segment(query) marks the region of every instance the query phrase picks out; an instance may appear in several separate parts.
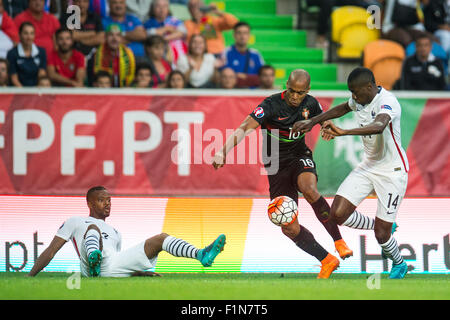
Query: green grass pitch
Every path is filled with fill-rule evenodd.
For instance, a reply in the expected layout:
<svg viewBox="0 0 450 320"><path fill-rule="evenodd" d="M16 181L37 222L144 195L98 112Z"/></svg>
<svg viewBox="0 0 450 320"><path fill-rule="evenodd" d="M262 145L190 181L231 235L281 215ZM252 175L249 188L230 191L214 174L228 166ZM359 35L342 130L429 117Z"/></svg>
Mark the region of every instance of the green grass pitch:
<svg viewBox="0 0 450 320"><path fill-rule="evenodd" d="M159 277L105 278L81 278L78 289L68 289L67 281L71 274L65 273L47 273L43 272L32 278L26 277L26 273L8 273L0 272L0 300L12 299L16 300L27 299L76 299L120 299L185 300L287 300L320 299L394 299L409 300L413 299L436 300L450 300L450 278L448 274L408 274L404 280L388 280L388 274L381 274L378 288L368 289L367 280L372 274L333 274L331 279L316 279L316 274L292 273L281 274L277 273L166 273Z"/></svg>

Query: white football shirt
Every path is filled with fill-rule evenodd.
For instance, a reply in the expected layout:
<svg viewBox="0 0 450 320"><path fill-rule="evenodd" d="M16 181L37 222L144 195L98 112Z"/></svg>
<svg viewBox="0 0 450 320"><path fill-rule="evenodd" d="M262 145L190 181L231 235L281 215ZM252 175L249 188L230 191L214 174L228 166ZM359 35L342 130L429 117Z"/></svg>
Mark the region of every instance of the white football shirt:
<svg viewBox="0 0 450 320"><path fill-rule="evenodd" d="M67 241L71 240L82 264L87 265L87 259L84 246L84 236L89 225L94 224L100 229L102 236L103 249L102 251L103 261L106 261L115 254L121 250L121 243L122 241L121 234L115 229L102 220L91 217L74 216L66 220L56 233L57 236Z"/></svg>
<svg viewBox="0 0 450 320"><path fill-rule="evenodd" d="M348 101L349 107L354 111L357 122L360 127L370 124L378 114L385 113L389 115L391 119L389 123L381 134L362 136L364 148L364 159L360 165L364 169L376 173L387 173L395 171L409 172L409 166L406 154L401 144L401 127L400 123L401 117L401 107L395 96L390 92L379 86L379 92L370 103L364 106L359 104L351 98Z"/></svg>

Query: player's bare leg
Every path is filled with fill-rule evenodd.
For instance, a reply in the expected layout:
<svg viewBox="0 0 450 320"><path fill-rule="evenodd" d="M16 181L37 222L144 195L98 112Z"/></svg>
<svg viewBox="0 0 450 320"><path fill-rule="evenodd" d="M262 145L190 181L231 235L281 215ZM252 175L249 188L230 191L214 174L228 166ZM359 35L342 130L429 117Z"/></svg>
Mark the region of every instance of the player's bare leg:
<svg viewBox="0 0 450 320"><path fill-rule="evenodd" d="M353 255L353 251L349 248L343 239L339 230L338 226L334 220L330 219L331 208L327 202L318 191L317 186L317 179L316 175L310 172L302 172L297 179L297 185L299 190L314 210L316 216L333 239L334 241L336 250L342 259L345 259Z"/></svg>
<svg viewBox="0 0 450 320"><path fill-rule="evenodd" d="M210 267L216 257L224 248L226 237L222 234L208 246L202 249L199 249L183 240L169 235L164 232L146 240L144 246L145 253L150 260L155 257L163 250L177 257L185 257L199 260L204 267Z"/></svg>
<svg viewBox="0 0 450 320"><path fill-rule="evenodd" d="M329 278L332 272L338 268L339 264L339 260L335 257L329 253L317 242L312 234L308 229L303 226L302 227L299 223L297 218L294 222L286 226L281 227L282 232L289 238L301 249L311 255L315 257L321 262L322 266L317 278Z"/></svg>
<svg viewBox="0 0 450 320"><path fill-rule="evenodd" d="M103 248L101 232L99 228L94 224L90 224L88 227L84 235L84 246L86 251L89 268L89 275L95 277L100 275L102 256L102 248Z"/></svg>
<svg viewBox="0 0 450 320"><path fill-rule="evenodd" d="M333 201L331 208L331 217L337 224L347 226L351 228L357 229L368 230L374 230L375 220L362 214L356 210L356 206L352 204L349 200L339 195L336 195Z"/></svg>

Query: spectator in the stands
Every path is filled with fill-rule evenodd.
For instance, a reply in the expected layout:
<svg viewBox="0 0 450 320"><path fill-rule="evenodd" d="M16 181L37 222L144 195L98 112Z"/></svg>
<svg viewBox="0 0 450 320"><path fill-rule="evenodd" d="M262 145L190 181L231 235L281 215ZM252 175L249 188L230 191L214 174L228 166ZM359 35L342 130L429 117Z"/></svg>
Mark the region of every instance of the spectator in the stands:
<svg viewBox="0 0 450 320"><path fill-rule="evenodd" d="M233 34L235 43L224 51L223 58L225 62L225 66L232 68L236 72L238 80L236 87L240 88L253 88L257 86L259 81L258 76L258 72L262 65L264 65L264 59L258 50L248 47L250 36L250 24L241 21L236 24L233 29L234 30Z"/></svg>
<svg viewBox="0 0 450 320"><path fill-rule="evenodd" d="M133 87L138 88L149 88L153 87L152 73L150 65L143 63L138 65L137 64L136 70L135 81Z"/></svg>
<svg viewBox="0 0 450 320"><path fill-rule="evenodd" d="M126 8L126 4L125 0L109 0L109 7L110 9L109 16L103 18L102 22L105 29L112 23L120 24L122 27L122 35L125 41L125 43L133 52L135 57L144 57L144 51L143 42L146 38L146 32L141 21L135 16L127 13Z"/></svg>
<svg viewBox="0 0 450 320"><path fill-rule="evenodd" d="M8 62L6 59L2 58L0 58L0 87L4 87L9 85L9 77L8 66Z"/></svg>
<svg viewBox="0 0 450 320"><path fill-rule="evenodd" d="M445 90L446 86L446 82L444 72L444 68L442 62L431 53L432 43L431 38L424 36L416 39L416 54L406 58L403 65L400 83L400 89L405 90Z"/></svg>
<svg viewBox="0 0 450 320"><path fill-rule="evenodd" d="M425 26L427 31L434 34L439 40L440 44L446 52L450 58L450 4L445 0L429 0L427 5L424 8L424 14Z"/></svg>
<svg viewBox="0 0 450 320"><path fill-rule="evenodd" d="M57 18L51 14L44 11L44 0L29 0L29 5L28 9L23 12L15 17L14 21L18 29L23 22L30 22L34 25L35 29L35 43L36 45L45 49L47 56L54 50L54 35L56 31L60 28L60 24Z"/></svg>
<svg viewBox="0 0 450 320"><path fill-rule="evenodd" d="M14 47L19 41L18 30L13 20L4 9L3 4L4 0L0 0L0 58L5 58L8 51Z"/></svg>
<svg viewBox="0 0 450 320"><path fill-rule="evenodd" d="M275 70L273 66L269 65L263 65L259 70L259 89L264 89L268 90L275 89L274 83L275 79Z"/></svg>
<svg viewBox="0 0 450 320"><path fill-rule="evenodd" d="M19 34L20 40L19 44L9 51L7 55L9 66L9 72L12 85L17 87L28 86L36 86L39 76L46 76L47 57L44 49L38 46L34 43L35 35L35 27L29 22L24 22L19 28Z"/></svg>
<svg viewBox="0 0 450 320"><path fill-rule="evenodd" d="M184 73L185 78L187 82L187 86L193 88L211 88L215 87L214 82L217 69L223 65L223 61L217 58L212 54L207 52L206 44L206 40L204 36L200 34L191 37L189 44L188 54L180 57L177 65L177 69Z"/></svg>
<svg viewBox="0 0 450 320"><path fill-rule="evenodd" d="M136 65L134 55L130 48L129 48L122 43L123 39L121 35L123 31L120 24L109 24L105 31L105 43L98 47L94 56L89 62L88 68L89 76L89 83L92 84L93 75L100 71L106 71L112 76L112 87L128 87L133 83Z"/></svg>
<svg viewBox="0 0 450 320"><path fill-rule="evenodd" d="M236 88L237 80L237 76L233 69L226 67L220 71L219 84L219 88L226 89L232 89Z"/></svg>
<svg viewBox="0 0 450 320"><path fill-rule="evenodd" d="M182 72L178 70L174 70L168 75L167 82L167 88L176 89L182 89L186 87L186 81Z"/></svg>
<svg viewBox="0 0 450 320"><path fill-rule="evenodd" d="M95 13L103 18L109 16L110 9L109 8L109 0L90 0L90 4L89 9L90 12L95 12Z"/></svg>
<svg viewBox="0 0 450 320"><path fill-rule="evenodd" d="M88 11L89 5L89 0L73 0L72 4L80 7L80 29L73 29L74 48L82 53L89 60L94 49L104 42L104 29L102 23L101 17L94 12ZM64 14L60 20L61 26L71 29L67 24L70 20L70 14Z"/></svg>
<svg viewBox="0 0 450 320"><path fill-rule="evenodd" d="M191 37L196 34L201 34L207 39L207 48L208 52L218 56L222 54L225 48L225 41L222 33L223 31L232 29L238 20L234 15L220 11L215 4L212 4L205 6L202 0L189 0L188 4L188 8L191 15L191 20L184 21L187 31L187 41L189 42Z"/></svg>
<svg viewBox="0 0 450 320"><path fill-rule="evenodd" d="M165 57L167 49L167 43L164 38L158 35L151 35L145 42L145 50L147 58L147 61L151 67L154 80L154 84L158 87L165 87L166 78L172 69L170 64Z"/></svg>
<svg viewBox="0 0 450 320"><path fill-rule="evenodd" d="M126 3L127 8L127 12L136 16L142 21L146 21L149 17L149 9L152 4L155 0L127 0Z"/></svg>
<svg viewBox="0 0 450 320"><path fill-rule="evenodd" d="M169 0L154 0L151 5L149 14L150 18L144 23L144 26L148 35L160 35L167 41L173 57L171 63L176 64L179 57L187 53L187 47L184 41L186 34L186 29L184 23L180 20L170 15L169 6Z"/></svg>
<svg viewBox="0 0 450 320"><path fill-rule="evenodd" d="M50 78L47 76L43 76L38 79L37 87L42 88L48 88L52 87L52 84Z"/></svg>
<svg viewBox="0 0 450 320"><path fill-rule="evenodd" d="M59 29L55 34L57 50L53 51L48 58L47 69L48 76L51 80L53 85L57 86L76 87L83 87L86 74L85 58L83 54L73 48L74 43L73 38L72 31L67 29Z"/></svg>
<svg viewBox="0 0 450 320"><path fill-rule="evenodd" d="M2 0L4 1L3 5L5 9L5 10L11 18L15 18L16 16L24 11L28 8L28 0Z"/></svg>
<svg viewBox="0 0 450 320"><path fill-rule="evenodd" d="M425 30L423 18L423 12L421 8L417 6L417 0L402 0L401 2L397 0L385 0L384 13L384 17L382 25L382 30L383 38L397 42L406 48L411 42L415 41L420 37L427 36L437 41L438 40Z"/></svg>
<svg viewBox="0 0 450 320"><path fill-rule="evenodd" d="M98 71L94 76L93 86L97 88L111 88L112 86L112 80L111 76L108 72L104 71Z"/></svg>

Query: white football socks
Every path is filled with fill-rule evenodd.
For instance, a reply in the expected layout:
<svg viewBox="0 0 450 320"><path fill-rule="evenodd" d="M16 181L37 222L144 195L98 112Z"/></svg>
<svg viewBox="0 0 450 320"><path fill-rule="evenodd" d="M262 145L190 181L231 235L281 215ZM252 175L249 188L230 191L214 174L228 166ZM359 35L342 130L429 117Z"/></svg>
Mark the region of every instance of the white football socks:
<svg viewBox="0 0 450 320"><path fill-rule="evenodd" d="M98 231L94 229L91 229L86 232L84 244L86 251L88 258L92 252L100 249L100 235Z"/></svg>
<svg viewBox="0 0 450 320"><path fill-rule="evenodd" d="M172 236L169 236L164 239L162 246L162 249L167 252L177 257L183 257L196 259L199 249L183 240Z"/></svg>
<svg viewBox="0 0 450 320"><path fill-rule="evenodd" d="M393 261L393 263L397 265L403 263L404 261L401 255L399 250L398 245L394 237L391 235L390 239L385 243L384 244L380 244L385 255Z"/></svg>
<svg viewBox="0 0 450 320"><path fill-rule="evenodd" d="M350 216L342 225L357 229L369 230L373 230L374 228L375 220L362 214L355 210Z"/></svg>

